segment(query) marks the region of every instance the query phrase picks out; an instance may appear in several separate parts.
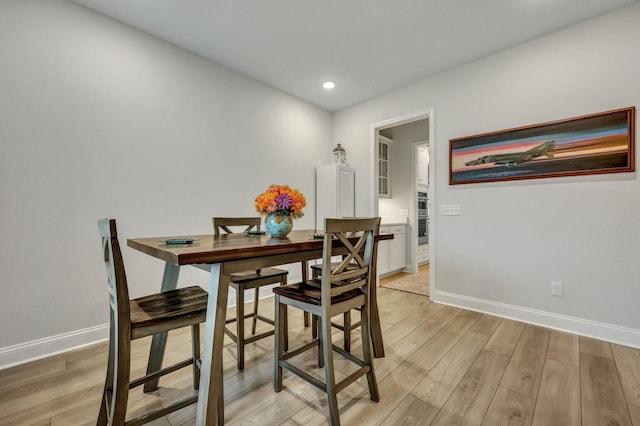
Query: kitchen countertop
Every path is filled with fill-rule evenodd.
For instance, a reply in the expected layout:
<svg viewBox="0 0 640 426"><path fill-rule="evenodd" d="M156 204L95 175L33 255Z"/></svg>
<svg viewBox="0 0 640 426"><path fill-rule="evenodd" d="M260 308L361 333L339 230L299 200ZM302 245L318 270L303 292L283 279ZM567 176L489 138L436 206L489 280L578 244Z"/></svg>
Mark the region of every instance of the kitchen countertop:
<svg viewBox="0 0 640 426"><path fill-rule="evenodd" d="M381 220L381 226L400 225L406 225L408 217L404 216L405 217L382 217Z"/></svg>

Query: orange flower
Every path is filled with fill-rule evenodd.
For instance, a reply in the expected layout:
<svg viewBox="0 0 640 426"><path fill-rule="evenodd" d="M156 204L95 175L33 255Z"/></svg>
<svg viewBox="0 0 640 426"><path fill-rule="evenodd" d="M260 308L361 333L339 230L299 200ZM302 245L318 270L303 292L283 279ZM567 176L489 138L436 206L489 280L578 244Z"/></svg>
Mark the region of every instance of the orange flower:
<svg viewBox="0 0 640 426"><path fill-rule="evenodd" d="M270 185L265 192L258 195L255 200L255 205L256 211L265 216L274 213L284 215L290 215L296 218L301 218L304 214L302 211L306 204L306 200L303 194L296 189L291 188L286 185Z"/></svg>

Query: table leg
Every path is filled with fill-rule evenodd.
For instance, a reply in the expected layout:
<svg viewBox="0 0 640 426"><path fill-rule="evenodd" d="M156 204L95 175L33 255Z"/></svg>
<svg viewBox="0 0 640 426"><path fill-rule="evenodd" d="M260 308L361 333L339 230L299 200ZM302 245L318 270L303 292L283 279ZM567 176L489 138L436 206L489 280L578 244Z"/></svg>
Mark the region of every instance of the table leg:
<svg viewBox="0 0 640 426"><path fill-rule="evenodd" d="M196 415L196 425L211 425L215 424L222 425L224 421L224 407L222 354L229 282L229 276L224 273L223 264L212 264L211 272L204 339L201 374Z"/></svg>
<svg viewBox="0 0 640 426"><path fill-rule="evenodd" d="M166 345L167 333L166 332L153 335L150 351L146 375L159 371L162 367L162 363ZM169 263L165 263L163 278L161 288L162 292L173 290L177 288L178 278L179 278L180 266ZM144 392L149 392L157 390L158 387L159 377L146 383L143 388Z"/></svg>
<svg viewBox="0 0 640 426"><path fill-rule="evenodd" d="M301 262L302 271L301 278L302 278L302 282L304 282L308 281L309 260L308 262L307 260ZM309 327L310 325L310 316L308 312L304 311L303 313L304 323L304 327ZM285 335L288 336L288 333ZM286 347L285 350L287 349Z"/></svg>

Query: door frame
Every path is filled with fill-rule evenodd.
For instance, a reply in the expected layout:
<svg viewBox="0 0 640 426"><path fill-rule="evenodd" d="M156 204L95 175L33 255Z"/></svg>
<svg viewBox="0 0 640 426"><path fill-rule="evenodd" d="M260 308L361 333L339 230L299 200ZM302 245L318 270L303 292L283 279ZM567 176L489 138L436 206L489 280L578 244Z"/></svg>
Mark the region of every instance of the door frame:
<svg viewBox="0 0 640 426"><path fill-rule="evenodd" d="M372 181L370 197L370 211L375 215L379 215L378 200L378 145L377 141L380 130L426 119L429 121L428 151L430 160L429 169L429 200L432 207L432 213L437 200L436 173L437 168L436 155L435 130L435 108L431 107L381 121L370 125L370 183ZM436 215L431 213L428 225L429 229L429 260L430 294L434 294L436 287L436 261L435 244L437 236L436 229ZM412 197L409 219L411 228L412 242L415 238L415 246L412 251L413 264L417 266L417 240L416 236L417 216L417 197ZM415 161L412 161L411 170L415 177ZM412 186L415 193L416 186L415 181Z"/></svg>

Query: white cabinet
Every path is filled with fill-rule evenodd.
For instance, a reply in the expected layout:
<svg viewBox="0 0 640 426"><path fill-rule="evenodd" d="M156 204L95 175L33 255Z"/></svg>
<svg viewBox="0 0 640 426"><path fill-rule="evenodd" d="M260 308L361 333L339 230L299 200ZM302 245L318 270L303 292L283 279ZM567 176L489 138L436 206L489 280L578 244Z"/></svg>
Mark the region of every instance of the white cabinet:
<svg viewBox="0 0 640 426"><path fill-rule="evenodd" d="M385 240L378 243L378 255L377 270L379 275L383 275L390 272L390 255L389 257L390 249L390 240ZM381 233L389 233L388 230L384 230L385 227L381 227Z"/></svg>
<svg viewBox="0 0 640 426"><path fill-rule="evenodd" d="M391 144L392 140L379 135L378 144L378 195L382 198L391 198L391 172L390 168L391 160Z"/></svg>
<svg viewBox="0 0 640 426"><path fill-rule="evenodd" d="M429 262L429 248L428 244L421 244L423 245L418 245L417 252L417 258L418 264L424 264Z"/></svg>
<svg viewBox="0 0 640 426"><path fill-rule="evenodd" d="M389 241L390 245L389 250L389 265L391 271L395 271L403 269L406 267L406 235L405 226L391 226L391 231L394 235L394 239Z"/></svg>
<svg viewBox="0 0 640 426"><path fill-rule="evenodd" d="M416 180L418 185L428 186L428 175L429 155L427 146L419 146L417 149L417 157L416 174L417 172Z"/></svg>
<svg viewBox="0 0 640 426"><path fill-rule="evenodd" d="M390 225L388 226L381 226L380 231L381 234L390 233L394 234L394 239L381 241L378 244L378 262L377 267L379 275L383 275L402 270L406 267L406 225Z"/></svg>
<svg viewBox="0 0 640 426"><path fill-rule="evenodd" d="M330 164L316 168L316 229L320 231L324 229L324 218L351 217L355 216L355 169L349 166L342 164Z"/></svg>

